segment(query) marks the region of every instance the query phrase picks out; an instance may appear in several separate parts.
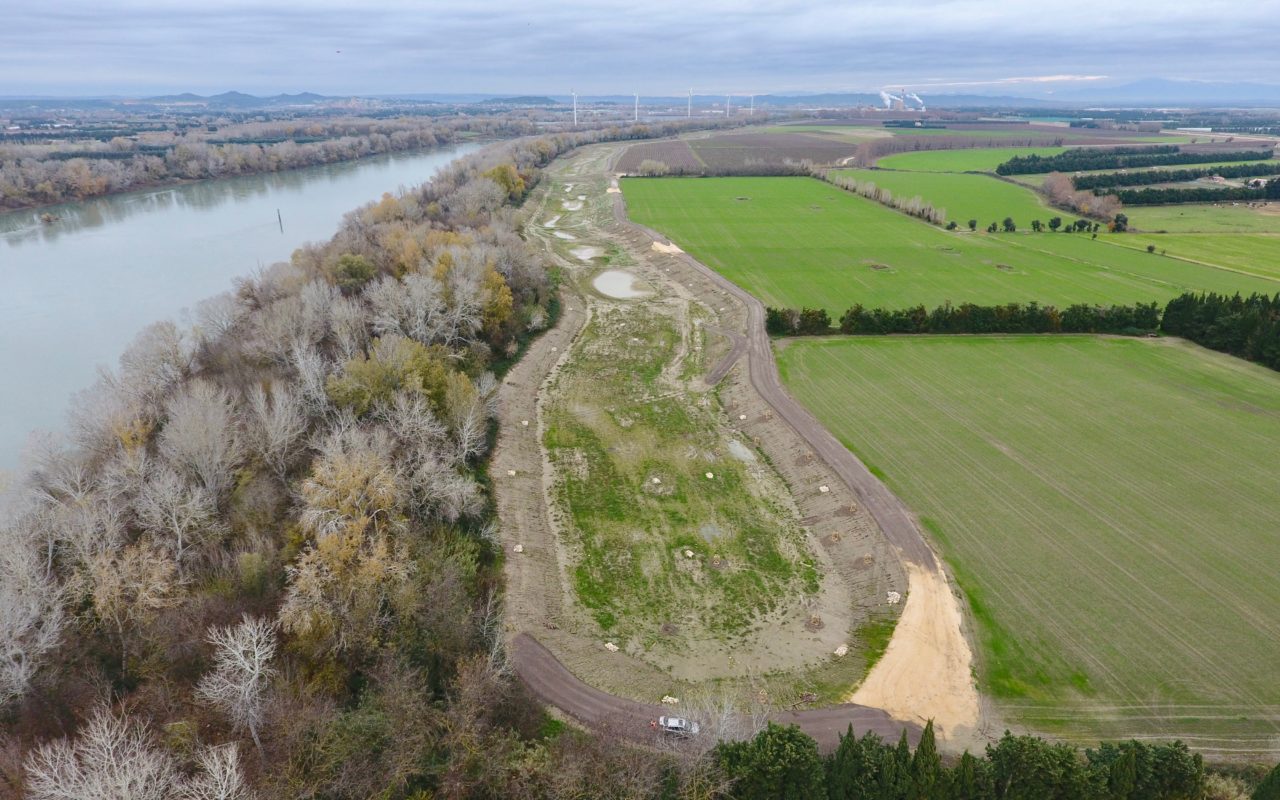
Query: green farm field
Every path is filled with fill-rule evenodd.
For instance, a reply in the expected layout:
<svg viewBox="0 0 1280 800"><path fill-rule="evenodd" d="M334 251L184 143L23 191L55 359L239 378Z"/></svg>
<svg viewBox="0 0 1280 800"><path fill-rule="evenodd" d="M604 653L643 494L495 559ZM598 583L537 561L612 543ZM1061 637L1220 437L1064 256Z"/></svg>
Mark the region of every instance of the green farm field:
<svg viewBox="0 0 1280 800"><path fill-rule="evenodd" d="M997 234L948 232L817 180L806 178L625 179L622 184L632 219L661 231L697 258L772 306L823 307L837 317L851 305L899 307L919 304L1036 302L1053 304L1163 302L1185 291L1280 292L1280 281L1153 255L1072 234Z"/></svg>
<svg viewBox="0 0 1280 800"><path fill-rule="evenodd" d="M1053 208L1032 188L985 174L879 169L841 169L834 173L874 183L893 192L898 197L919 196L936 207L947 209L947 218L962 226L975 217L983 228L990 222L1012 217L1020 228L1028 228L1033 218L1045 222L1055 215L1069 222L1081 215ZM1247 204L1214 206L1210 204L1187 204L1164 206L1141 206L1123 209L1133 227L1145 232L1166 231L1172 233L1280 233L1280 203L1273 203L1265 208L1250 208Z"/></svg>
<svg viewBox="0 0 1280 800"><path fill-rule="evenodd" d="M1270 668L1280 659L1280 586L1273 569L1280 561L1280 469L1280 374L1178 341L1063 336L1055 337L915 337L799 339L780 347L779 364L786 385L841 441L881 474L930 529L969 600L980 645L979 681L1009 719L1071 739L1180 736L1198 748L1227 753L1270 752L1280 734L1280 689Z"/></svg>
<svg viewBox="0 0 1280 800"><path fill-rule="evenodd" d="M1014 157L1031 155L1050 156L1060 154L1069 148L1061 147L1012 147L1008 148L977 148L946 150L926 150L892 155L881 158L876 162L877 166L887 169L932 172L955 172L992 171L1000 164Z"/></svg>
<svg viewBox="0 0 1280 800"><path fill-rule="evenodd" d="M946 218L964 227L969 219L976 219L982 229L992 221L999 222L1012 216L1020 227L1029 229L1031 220L1036 219L1046 222L1055 215L1069 222L1078 216L1052 208L1035 191L987 175L939 172L916 172L881 169L842 169L833 171L838 175L850 177L861 182L870 182L893 192L894 196L908 198L918 195L935 207L947 210Z"/></svg>

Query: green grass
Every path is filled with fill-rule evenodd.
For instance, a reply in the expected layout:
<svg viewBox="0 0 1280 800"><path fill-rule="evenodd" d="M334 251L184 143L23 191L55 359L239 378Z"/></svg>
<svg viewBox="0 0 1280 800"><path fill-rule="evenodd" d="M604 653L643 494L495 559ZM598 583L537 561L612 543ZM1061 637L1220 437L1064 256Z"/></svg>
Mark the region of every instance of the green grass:
<svg viewBox="0 0 1280 800"><path fill-rule="evenodd" d="M762 492L747 466L723 449L715 408L706 408L675 390L663 375L676 356L681 336L665 318L614 310L598 312L580 336L573 359L563 366L547 402L545 444L559 476L553 493L567 517L567 544L574 557L568 573L576 596L602 629L621 644L632 639L648 649L661 642L675 646L685 637L730 641L753 630L760 617L800 594L818 592L818 572L800 530L774 498Z"/></svg>
<svg viewBox="0 0 1280 800"><path fill-rule="evenodd" d="M888 169L934 172L993 171L1000 164L1014 157L1031 155L1050 156L1060 154L1069 148L1061 147L1016 147L1012 148L975 148L948 150L928 150L890 155L878 160L877 166Z"/></svg>
<svg viewBox="0 0 1280 800"><path fill-rule="evenodd" d="M1280 583L1274 576L1280 557L1280 374L1180 342L1089 337L893 337L798 340L779 352L779 365L788 388L847 446L881 467L891 487L926 521L964 590L980 630L980 683L1013 719L1067 736L1181 735L1211 750L1241 736L1264 748L1280 730L1280 684L1274 673L1280 639Z"/></svg>
<svg viewBox="0 0 1280 800"><path fill-rule="evenodd" d="M1078 234L975 234L945 231L814 179L803 178L625 179L622 184L632 218L665 233L689 252L771 306L823 307L836 317L851 305L901 307L918 304L1036 302L1064 305L1080 302L1104 304L1165 301L1187 290L1229 292L1280 292L1280 282L1152 255L1134 249L1111 246Z"/></svg>
<svg viewBox="0 0 1280 800"><path fill-rule="evenodd" d="M986 175L963 173L897 171L893 170L842 169L833 171L838 175L848 176L860 182L870 182L893 192L894 196L908 198L918 195L935 207L945 209L949 219L964 227L969 219L977 219L981 228L994 221L999 222L1010 215L1022 228L1029 228L1033 218L1046 222L1056 215L1069 222L1079 216L1051 208L1035 191Z"/></svg>
<svg viewBox="0 0 1280 800"><path fill-rule="evenodd" d="M1220 234L1171 233L1167 234L1136 234L1120 237L1108 237L1108 243L1144 251L1148 245L1156 245L1157 251L1171 257L1207 263L1280 281L1280 234L1234 234L1229 236Z"/></svg>

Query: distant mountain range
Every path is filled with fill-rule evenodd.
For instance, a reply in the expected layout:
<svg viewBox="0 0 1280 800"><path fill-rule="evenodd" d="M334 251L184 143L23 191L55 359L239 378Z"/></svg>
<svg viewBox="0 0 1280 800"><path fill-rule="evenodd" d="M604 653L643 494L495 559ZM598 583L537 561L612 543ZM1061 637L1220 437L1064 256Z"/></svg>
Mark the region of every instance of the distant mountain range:
<svg viewBox="0 0 1280 800"><path fill-rule="evenodd" d="M229 91L224 93L210 96L203 96L190 93L158 96L142 98L139 102L160 105L198 105L214 108L231 108L240 109L311 105L329 102L337 99L314 93L280 94L267 97L260 97L235 91Z"/></svg>
<svg viewBox="0 0 1280 800"><path fill-rule="evenodd" d="M1118 85L1089 85L1071 89L1035 92L1035 96L930 93L924 90L918 93L928 108L1073 108L1097 106L1156 107L1255 107L1280 108L1280 85L1251 82L1213 82L1151 78ZM332 105L357 96L337 97L308 92L260 97L235 90L209 96L187 93L136 98L114 97L58 98L54 97L0 97L0 109L102 108L116 106L145 106L206 108L214 110L245 110ZM505 95L489 93L408 93L358 96L366 99L391 103L485 104L523 106L544 106L571 103L571 95ZM794 92L756 95L754 104L761 107L818 109L862 106L885 107L880 92ZM578 95L579 104L613 104L631 106L634 94ZM640 102L646 106L684 107L689 101L688 95L641 95ZM692 103L697 108L725 107L726 95L694 94ZM745 107L751 101L747 96L733 95L733 107Z"/></svg>
<svg viewBox="0 0 1280 800"><path fill-rule="evenodd" d="M1091 86L1056 92L1052 95L1053 103L1103 103L1134 106L1280 107L1280 85L1245 82L1220 82L1177 80L1150 78L1120 85L1106 86Z"/></svg>

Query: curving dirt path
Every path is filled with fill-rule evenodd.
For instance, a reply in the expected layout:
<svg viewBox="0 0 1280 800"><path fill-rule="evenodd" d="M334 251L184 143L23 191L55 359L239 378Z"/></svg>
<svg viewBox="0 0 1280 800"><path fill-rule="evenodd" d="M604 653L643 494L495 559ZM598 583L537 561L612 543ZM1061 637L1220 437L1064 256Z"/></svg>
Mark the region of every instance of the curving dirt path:
<svg viewBox="0 0 1280 800"><path fill-rule="evenodd" d="M739 300L748 309L746 348L751 386L853 492L903 559L909 580L907 602L887 651L849 700L885 710L902 719L934 720L940 736L956 745L976 742L981 734L981 706L974 681L972 651L963 631L963 614L943 567L929 546L914 515L866 466L788 393L782 385L770 340L765 328L765 307L759 300L678 248L659 233L628 219L622 195L614 195L615 219L652 238L662 251L673 255Z"/></svg>
<svg viewBox="0 0 1280 800"><path fill-rule="evenodd" d="M941 736L955 745L971 743L980 719L977 695L972 683L970 650L961 628L962 614L943 571L911 513L867 468L786 392L781 383L764 322L764 307L760 302L653 231L628 220L622 193L609 189L614 220L662 255L695 270L745 309L745 332L709 328L730 341L729 351L709 370L703 382L714 386L744 360L751 388L847 486L878 524L907 571L907 603L889 649L848 703L826 708L776 712L773 721L797 724L827 750L851 724L856 733L871 731L894 739L904 730L914 742L925 719L933 718ZM508 607L512 662L518 674L538 697L584 724L636 731L638 740L648 734L647 721L670 709L610 695L583 682L537 639L546 636L556 641L557 652L578 657L566 646L555 623L563 605L563 586L547 579L560 570L553 553L534 548L519 557L547 563L536 570L508 570L510 596L520 600ZM586 321L581 297L568 296L565 313L554 328L535 341L504 382L499 395L500 434L494 457L494 473L513 476L508 485L528 479L532 488L543 466L537 439L537 393ZM502 490L495 493L501 520L516 520L523 533L546 527L546 508L530 508L536 493ZM550 617L537 615L535 608L552 610ZM529 623L542 618L541 628Z"/></svg>

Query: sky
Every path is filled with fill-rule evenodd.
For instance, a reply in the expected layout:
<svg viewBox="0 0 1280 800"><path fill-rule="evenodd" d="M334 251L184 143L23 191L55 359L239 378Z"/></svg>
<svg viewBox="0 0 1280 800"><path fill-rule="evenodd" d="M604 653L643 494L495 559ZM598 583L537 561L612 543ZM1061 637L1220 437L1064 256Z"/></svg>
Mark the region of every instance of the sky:
<svg viewBox="0 0 1280 800"><path fill-rule="evenodd" d="M474 2L329 0L0 0L0 95L130 95L237 90L258 94L305 91L333 94L477 92L520 93L681 94L691 87L707 94L874 90L887 85L944 92L1033 95L1149 77L1278 82L1274 43L1280 31L1280 0L1116 0L1104 3L1052 4L1005 0L480 0Z"/></svg>

